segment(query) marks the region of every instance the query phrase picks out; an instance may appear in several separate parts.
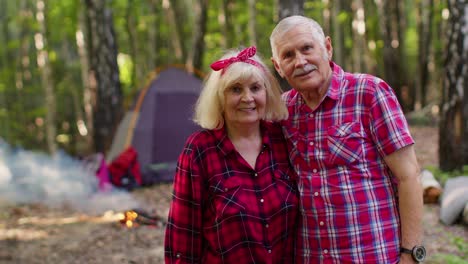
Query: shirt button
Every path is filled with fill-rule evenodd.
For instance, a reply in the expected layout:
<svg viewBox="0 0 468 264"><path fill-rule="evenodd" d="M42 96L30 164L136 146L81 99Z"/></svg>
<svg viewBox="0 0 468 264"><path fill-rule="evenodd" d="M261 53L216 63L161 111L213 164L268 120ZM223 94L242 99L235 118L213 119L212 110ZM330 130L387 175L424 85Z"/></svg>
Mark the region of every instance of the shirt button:
<svg viewBox="0 0 468 264"><path fill-rule="evenodd" d="M323 226L325 224L323 223L325 222L321 221L319 222L320 226Z"/></svg>
<svg viewBox="0 0 468 264"><path fill-rule="evenodd" d="M260 202L263 203L264 201L263 197L261 200L260 198Z"/></svg>
<svg viewBox="0 0 468 264"><path fill-rule="evenodd" d="M268 228L270 226L267 224L265 224L265 227Z"/></svg>
<svg viewBox="0 0 468 264"><path fill-rule="evenodd" d="M316 173L317 171L317 169L313 169L313 173Z"/></svg>
<svg viewBox="0 0 468 264"><path fill-rule="evenodd" d="M314 196L319 196L319 194L320 193L316 192L315 191Z"/></svg>
<svg viewBox="0 0 468 264"><path fill-rule="evenodd" d="M256 177L259 175L256 173L253 175Z"/></svg>
<svg viewBox="0 0 468 264"><path fill-rule="evenodd" d="M328 253L328 250L326 249L322 251L326 254Z"/></svg>
<svg viewBox="0 0 468 264"><path fill-rule="evenodd" d="M309 115L310 118L314 117L314 114L312 113L310 114Z"/></svg>
<svg viewBox="0 0 468 264"><path fill-rule="evenodd" d="M177 253L176 256L176 258L180 258L181 257L181 253Z"/></svg>
<svg viewBox="0 0 468 264"><path fill-rule="evenodd" d="M269 253L273 252L270 250L272 249L268 250L268 254Z"/></svg>
<svg viewBox="0 0 468 264"><path fill-rule="evenodd" d="M227 192L228 190L228 188L223 189Z"/></svg>
<svg viewBox="0 0 468 264"><path fill-rule="evenodd" d="M314 144L313 140L312 142L309 143L310 146L313 146Z"/></svg>

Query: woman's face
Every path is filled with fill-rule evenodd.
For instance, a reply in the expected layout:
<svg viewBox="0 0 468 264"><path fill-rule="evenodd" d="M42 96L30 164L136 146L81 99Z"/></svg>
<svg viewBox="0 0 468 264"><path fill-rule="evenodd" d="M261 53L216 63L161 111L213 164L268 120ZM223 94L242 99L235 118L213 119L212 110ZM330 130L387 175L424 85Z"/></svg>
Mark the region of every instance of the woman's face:
<svg viewBox="0 0 468 264"><path fill-rule="evenodd" d="M267 97L266 88L263 81L255 76L251 76L241 82L237 82L227 87L224 93L225 100L224 105L224 115L225 121L228 126L251 125L257 125L261 119L265 116L265 109Z"/></svg>

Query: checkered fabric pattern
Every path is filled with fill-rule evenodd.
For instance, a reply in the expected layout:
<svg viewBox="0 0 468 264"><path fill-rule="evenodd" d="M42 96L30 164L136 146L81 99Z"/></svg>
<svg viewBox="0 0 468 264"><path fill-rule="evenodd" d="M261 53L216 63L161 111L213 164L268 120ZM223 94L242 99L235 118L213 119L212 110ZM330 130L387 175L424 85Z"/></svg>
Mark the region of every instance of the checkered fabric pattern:
<svg viewBox="0 0 468 264"><path fill-rule="evenodd" d="M282 95L288 107L290 118L282 123L284 134L287 139L290 158L298 175L298 186L301 202L298 240L296 257L299 263L397 263L399 259L400 238L400 224L397 199L397 182L384 162L383 157L401 148L414 143L408 129L407 123L393 90L382 80L371 75L346 73L337 64L329 63L333 70L333 77L327 94L315 109L310 109L296 90L290 90Z"/></svg>
<svg viewBox="0 0 468 264"><path fill-rule="evenodd" d="M165 239L165 263L294 263L294 241L297 233L298 207L298 193L295 173L289 162L286 143L280 125L262 122L263 148L257 159L255 168L251 167L235 149L224 128L219 130L206 130L195 133L189 137L179 159L175 177L173 199L169 213Z"/></svg>

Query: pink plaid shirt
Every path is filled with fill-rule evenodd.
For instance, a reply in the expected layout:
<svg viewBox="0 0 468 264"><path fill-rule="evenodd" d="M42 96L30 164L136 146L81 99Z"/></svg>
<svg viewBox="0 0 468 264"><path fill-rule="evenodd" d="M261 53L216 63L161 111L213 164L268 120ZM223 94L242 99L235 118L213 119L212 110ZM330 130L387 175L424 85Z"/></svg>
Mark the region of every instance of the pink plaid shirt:
<svg viewBox="0 0 468 264"><path fill-rule="evenodd" d="M290 118L282 123L285 136L288 140L288 149L290 158L299 177L298 182L301 204L296 256L298 263L393 263L399 262L400 236L400 225L397 196L397 182L382 158L401 148L414 143L409 131L407 123L392 89L384 81L371 75L346 73L337 64L329 63L333 70L332 81L326 96L315 109L310 109L297 91L291 90L282 95L289 109Z"/></svg>

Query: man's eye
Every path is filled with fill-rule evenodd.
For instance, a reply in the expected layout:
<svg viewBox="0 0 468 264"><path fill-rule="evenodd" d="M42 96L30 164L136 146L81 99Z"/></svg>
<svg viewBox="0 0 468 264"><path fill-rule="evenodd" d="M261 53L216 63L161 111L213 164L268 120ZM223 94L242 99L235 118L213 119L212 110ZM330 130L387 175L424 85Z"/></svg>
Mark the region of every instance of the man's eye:
<svg viewBox="0 0 468 264"><path fill-rule="evenodd" d="M283 54L283 58L287 59L285 58L291 58L293 54L292 52L287 52Z"/></svg>

